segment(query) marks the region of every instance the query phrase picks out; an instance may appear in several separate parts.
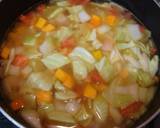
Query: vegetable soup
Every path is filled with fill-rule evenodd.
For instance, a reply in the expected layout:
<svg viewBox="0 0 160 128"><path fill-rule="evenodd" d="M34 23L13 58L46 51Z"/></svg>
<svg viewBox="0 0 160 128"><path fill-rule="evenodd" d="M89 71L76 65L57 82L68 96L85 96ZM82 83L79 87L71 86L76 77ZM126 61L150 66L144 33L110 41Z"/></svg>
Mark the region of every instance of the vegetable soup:
<svg viewBox="0 0 160 128"><path fill-rule="evenodd" d="M26 14L20 16L14 27L9 33L1 48L1 65L0 69L3 82L3 88L5 95L9 101L12 110L20 114L23 119L35 128L127 128L146 111L149 103L153 97L156 90L155 84L158 80L157 75L159 58L157 54L157 50L151 37L151 33L146 27L135 20L136 18L129 11L114 3L96 3L89 0L76 0L56 1L52 0L49 4L41 4L35 9Z"/></svg>

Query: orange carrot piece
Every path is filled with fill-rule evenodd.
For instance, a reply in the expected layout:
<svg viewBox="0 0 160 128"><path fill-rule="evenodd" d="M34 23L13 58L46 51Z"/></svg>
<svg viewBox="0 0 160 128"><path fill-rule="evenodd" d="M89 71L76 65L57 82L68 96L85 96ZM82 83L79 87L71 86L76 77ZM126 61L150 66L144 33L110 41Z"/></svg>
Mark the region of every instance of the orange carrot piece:
<svg viewBox="0 0 160 128"><path fill-rule="evenodd" d="M7 47L5 47L2 49L1 56L3 59L7 59L9 55L10 51L11 50Z"/></svg>
<svg viewBox="0 0 160 128"><path fill-rule="evenodd" d="M85 89L84 87L84 91L83 95L88 98L94 99L97 95L97 91L93 86L88 84L89 85L86 85Z"/></svg>
<svg viewBox="0 0 160 128"><path fill-rule="evenodd" d="M93 15L90 21L90 23L93 27L97 27L98 26L102 23L102 19L98 16L97 15Z"/></svg>
<svg viewBox="0 0 160 128"><path fill-rule="evenodd" d="M39 103L48 102L52 102L53 100L52 92L50 91L45 91L41 90L36 92L37 102Z"/></svg>
<svg viewBox="0 0 160 128"><path fill-rule="evenodd" d="M55 77L63 83L65 87L66 86L68 88L73 88L74 84L74 80L73 80L72 76L71 76L67 73L61 69L58 69L55 74Z"/></svg>
<svg viewBox="0 0 160 128"><path fill-rule="evenodd" d="M116 23L116 19L117 21L116 16L112 15L108 15L106 18L106 23L111 26L114 26Z"/></svg>

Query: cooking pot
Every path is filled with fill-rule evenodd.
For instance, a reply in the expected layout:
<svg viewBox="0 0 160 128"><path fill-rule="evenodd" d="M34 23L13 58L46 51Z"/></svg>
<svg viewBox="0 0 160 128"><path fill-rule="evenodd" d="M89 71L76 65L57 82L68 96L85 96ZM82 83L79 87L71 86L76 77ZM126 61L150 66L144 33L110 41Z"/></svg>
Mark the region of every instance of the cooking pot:
<svg viewBox="0 0 160 128"><path fill-rule="evenodd" d="M111 0L123 6L131 11L150 31L151 29L153 39L154 39L156 45L159 52L158 52L160 55L160 9L157 5L156 3L159 3L158 0ZM9 29L14 23L16 19L19 15L24 13L29 10L33 8L40 3L45 3L49 1L47 0L1 0L0 3L0 43L1 41L2 43L6 36ZM148 107L148 111L143 115L136 121L135 122L132 127L135 128L141 128L148 124L151 120L153 120L160 112L160 99L159 101L160 95L160 87L158 87L158 89L153 99L149 105ZM20 128L27 127L31 127L23 121L18 114L15 113L11 111L7 105L7 101L3 96L2 92L1 91L0 100L0 112L13 123ZM107 0L94 0L97 2L104 2Z"/></svg>

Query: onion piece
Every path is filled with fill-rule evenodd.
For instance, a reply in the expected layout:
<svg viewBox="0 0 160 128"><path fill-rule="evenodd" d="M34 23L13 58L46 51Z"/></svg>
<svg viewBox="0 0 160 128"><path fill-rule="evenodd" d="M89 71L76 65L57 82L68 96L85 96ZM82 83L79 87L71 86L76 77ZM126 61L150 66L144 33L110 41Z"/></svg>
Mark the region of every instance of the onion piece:
<svg viewBox="0 0 160 128"><path fill-rule="evenodd" d="M95 59L94 58L90 52L84 48L81 47L77 47L72 51L73 52L68 55L73 59L78 57L87 62L91 64L94 64L95 63Z"/></svg>
<svg viewBox="0 0 160 128"><path fill-rule="evenodd" d="M112 106L110 106L109 109L110 114L116 124L118 124L118 125L122 123L123 119L123 118L118 110Z"/></svg>
<svg viewBox="0 0 160 128"><path fill-rule="evenodd" d="M97 30L98 33L101 34L108 33L106 32L110 31L111 28L107 25L102 25L98 27Z"/></svg>
<svg viewBox="0 0 160 128"><path fill-rule="evenodd" d="M101 96L99 96L97 97L96 98L93 102L93 108L94 114L96 118L99 122L101 122L105 121L108 116L108 105L106 100L104 100L106 99Z"/></svg>
<svg viewBox="0 0 160 128"><path fill-rule="evenodd" d="M142 37L142 33L140 32L139 25L137 24L128 24L127 27L129 33L132 39L136 41L141 39Z"/></svg>
<svg viewBox="0 0 160 128"><path fill-rule="evenodd" d="M75 114L78 110L80 107L80 103L79 102L75 100L72 100L68 102L65 107L66 111L70 113Z"/></svg>
<svg viewBox="0 0 160 128"><path fill-rule="evenodd" d="M84 10L79 13L79 18L82 23L84 23L90 20L91 18L89 14L85 11Z"/></svg>
<svg viewBox="0 0 160 128"><path fill-rule="evenodd" d="M23 110L21 113L22 118L28 123L32 125L33 127L38 128L42 128L41 124L40 119L37 112L33 110Z"/></svg>

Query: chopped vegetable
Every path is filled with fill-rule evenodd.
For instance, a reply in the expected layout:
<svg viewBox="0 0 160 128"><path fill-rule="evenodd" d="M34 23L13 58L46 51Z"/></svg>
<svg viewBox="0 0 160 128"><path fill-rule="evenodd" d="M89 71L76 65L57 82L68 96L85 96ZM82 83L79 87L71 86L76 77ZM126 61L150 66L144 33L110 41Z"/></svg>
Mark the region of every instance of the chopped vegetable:
<svg viewBox="0 0 160 128"><path fill-rule="evenodd" d="M50 70L59 68L64 66L65 65L70 63L70 60L65 56L59 53L55 53L46 57L41 60L44 65L49 69L50 69Z"/></svg>
<svg viewBox="0 0 160 128"><path fill-rule="evenodd" d="M7 73L11 64L15 57L15 48L12 48L9 55L9 59L7 65L6 64L5 75Z"/></svg>
<svg viewBox="0 0 160 128"><path fill-rule="evenodd" d="M94 70L90 72L88 76L90 80L90 82L95 82L93 83L99 84L104 82L102 78L99 73L95 70Z"/></svg>
<svg viewBox="0 0 160 128"><path fill-rule="evenodd" d="M79 59L75 60L74 59L72 63L73 67L73 71L74 77L78 80L82 80L86 78L88 73L87 67L84 62Z"/></svg>
<svg viewBox="0 0 160 128"><path fill-rule="evenodd" d="M114 94L113 99L113 106L115 107L122 108L126 106L134 101L134 97L133 99L132 95L128 94Z"/></svg>
<svg viewBox="0 0 160 128"><path fill-rule="evenodd" d="M65 91L66 88L65 87L60 81L56 81L54 85L54 86L57 91Z"/></svg>
<svg viewBox="0 0 160 128"><path fill-rule="evenodd" d="M64 39L61 44L61 48L64 48L73 49L75 46L76 45L75 40L73 37L69 37L65 39Z"/></svg>
<svg viewBox="0 0 160 128"><path fill-rule="evenodd" d="M112 15L108 15L106 18L106 23L110 26L115 26L115 25L117 21L117 20L116 16Z"/></svg>
<svg viewBox="0 0 160 128"><path fill-rule="evenodd" d="M92 117L91 116L91 115L87 110L84 105L82 105L78 112L75 116L76 120L77 120L82 123Z"/></svg>
<svg viewBox="0 0 160 128"><path fill-rule="evenodd" d="M66 111L70 113L74 114L78 111L80 107L80 103L78 101L74 100L73 100L69 102L68 102L65 107Z"/></svg>
<svg viewBox="0 0 160 128"><path fill-rule="evenodd" d="M123 117L130 118L131 118L132 115L139 111L143 104L143 102L139 101L135 101L137 102L134 102L126 107L120 110L121 113Z"/></svg>
<svg viewBox="0 0 160 128"><path fill-rule="evenodd" d="M90 23L93 27L97 27L97 26L101 25L102 21L101 17L97 16L98 15L93 15L91 18Z"/></svg>
<svg viewBox="0 0 160 128"><path fill-rule="evenodd" d="M74 85L74 81L72 77L73 76L71 76L67 73L61 69L58 69L55 74L55 77L63 83L63 85L67 87L68 88L72 88Z"/></svg>
<svg viewBox="0 0 160 128"><path fill-rule="evenodd" d="M53 77L52 74L48 73L50 72L44 71L46 72L34 72L30 74L27 81L30 85L31 87L41 89L45 91L50 91L51 90L53 86L54 80L52 77Z"/></svg>
<svg viewBox="0 0 160 128"><path fill-rule="evenodd" d="M64 11L63 8L59 8L55 10L54 10L49 14L48 19L52 19Z"/></svg>
<svg viewBox="0 0 160 128"><path fill-rule="evenodd" d="M136 41L140 40L142 38L142 34L139 29L139 25L137 24L128 24L127 27L129 33L132 39Z"/></svg>
<svg viewBox="0 0 160 128"><path fill-rule="evenodd" d="M29 36L24 39L23 44L29 46L34 46L36 43L37 39L36 35L31 35L33 36Z"/></svg>
<svg viewBox="0 0 160 128"><path fill-rule="evenodd" d="M7 59L9 57L10 49L8 47L4 47L1 52L1 56L3 59Z"/></svg>
<svg viewBox="0 0 160 128"><path fill-rule="evenodd" d="M89 63L94 64L95 60L91 53L89 52L84 48L80 47L76 47L69 56L72 58L78 57Z"/></svg>
<svg viewBox="0 0 160 128"><path fill-rule="evenodd" d="M100 61L95 64L95 66L101 76L105 81L109 81L114 78L115 74L116 74L114 66L111 64L108 58L103 57Z"/></svg>
<svg viewBox="0 0 160 128"><path fill-rule="evenodd" d="M97 96L93 102L93 110L97 120L100 122L101 122L105 121L108 116L108 105L106 101L102 96L98 96L98 98Z"/></svg>
<svg viewBox="0 0 160 128"><path fill-rule="evenodd" d="M67 123L72 124L76 123L74 119L71 114L70 114L66 112L58 111L53 111L49 113L48 114L48 118L51 120L63 123Z"/></svg>
<svg viewBox="0 0 160 128"><path fill-rule="evenodd" d="M59 100L68 100L77 98L77 94L70 90L67 90L67 89L63 91L59 91L55 92L55 98Z"/></svg>
<svg viewBox="0 0 160 128"><path fill-rule="evenodd" d="M109 109L110 114L116 124L118 124L118 125L122 123L123 119L122 115L121 114L118 109L113 107L114 106L110 106Z"/></svg>
<svg viewBox="0 0 160 128"><path fill-rule="evenodd" d="M42 29L47 22L46 19L45 19L41 17L40 17L36 23L35 26L40 29Z"/></svg>
<svg viewBox="0 0 160 128"><path fill-rule="evenodd" d="M16 55L13 61L12 62L13 65L19 67L23 68L26 67L29 61L29 60L26 56L22 55Z"/></svg>
<svg viewBox="0 0 160 128"><path fill-rule="evenodd" d="M151 60L149 64L149 69L151 76L153 76L157 73L158 69L159 58L156 54Z"/></svg>
<svg viewBox="0 0 160 128"><path fill-rule="evenodd" d="M150 31L138 22L128 10L114 3L109 0L105 3L98 3L87 0L48 0L48 4L42 3L29 13L20 17L21 22L16 23L1 48L0 54L1 58L0 63L0 79L2 79L2 88L9 101L11 101L10 106L14 111L20 113L25 122L31 127L40 128L58 128L62 127L67 128L89 128L112 127L129 127L131 122L138 119L145 112L154 96L158 87L154 86L159 82L159 56Z"/></svg>
<svg viewBox="0 0 160 128"><path fill-rule="evenodd" d="M102 25L97 28L97 32L100 34L104 34L110 31L110 27L107 25Z"/></svg>
<svg viewBox="0 0 160 128"><path fill-rule="evenodd" d="M147 87L151 86L154 82L154 81L151 75L147 72L145 72L141 70L139 70L137 76L138 74L137 82L143 87Z"/></svg>
<svg viewBox="0 0 160 128"><path fill-rule="evenodd" d="M27 109L26 110L22 110L21 115L23 119L27 122L31 124L31 126L35 127L36 128L42 128L39 116L37 112L33 110Z"/></svg>
<svg viewBox="0 0 160 128"><path fill-rule="evenodd" d="M97 39L98 40L94 40L92 43L92 46L96 49L100 49L102 47L102 43Z"/></svg>
<svg viewBox="0 0 160 128"><path fill-rule="evenodd" d="M12 101L10 105L12 109L12 110L16 111L21 109L24 108L24 103L23 99L16 99Z"/></svg>
<svg viewBox="0 0 160 128"><path fill-rule="evenodd" d="M123 59L121 55L121 54L118 49L114 48L116 49L112 49L110 56L110 60L111 64L112 64L118 61L123 60Z"/></svg>
<svg viewBox="0 0 160 128"><path fill-rule="evenodd" d="M89 98L94 99L96 97L97 93L96 89L91 85L89 85L89 84L85 86L84 92L84 96Z"/></svg>
<svg viewBox="0 0 160 128"><path fill-rule="evenodd" d="M96 60L100 60L102 57L103 56L102 51L98 50L96 51L95 51L92 53Z"/></svg>
<svg viewBox="0 0 160 128"><path fill-rule="evenodd" d="M24 47L24 49L22 53L23 54L30 59L36 59L41 57L42 55L37 49L37 48L30 46L26 46L28 47Z"/></svg>
<svg viewBox="0 0 160 128"><path fill-rule="evenodd" d="M69 2L67 1L61 1L56 3L58 4L57 5L62 7L65 6L63 7L68 6L69 6Z"/></svg>
<svg viewBox="0 0 160 128"><path fill-rule="evenodd" d="M37 102L39 103L48 102L52 102L53 98L52 93L51 91L45 91L41 90L36 92Z"/></svg>
<svg viewBox="0 0 160 128"><path fill-rule="evenodd" d="M70 28L66 27L62 27L57 31L56 32L55 37L61 42L65 39L71 36L73 32Z"/></svg>
<svg viewBox="0 0 160 128"><path fill-rule="evenodd" d="M55 28L55 26L51 24L48 24L42 28L42 31L45 32L50 32L54 30Z"/></svg>
<svg viewBox="0 0 160 128"><path fill-rule="evenodd" d="M130 48L135 47L135 43L132 41L128 43L119 43L116 45L119 50L122 50Z"/></svg>
<svg viewBox="0 0 160 128"><path fill-rule="evenodd" d="M91 17L89 15L86 11L81 11L79 14L79 18L82 23L84 23L90 20Z"/></svg>
<svg viewBox="0 0 160 128"><path fill-rule="evenodd" d="M92 41L97 40L97 36L96 29L93 29L89 35L88 38L89 41Z"/></svg>
<svg viewBox="0 0 160 128"><path fill-rule="evenodd" d="M54 50L55 48L53 40L50 36L46 36L46 37L43 43L40 45L39 50L43 55L47 55L51 54Z"/></svg>

